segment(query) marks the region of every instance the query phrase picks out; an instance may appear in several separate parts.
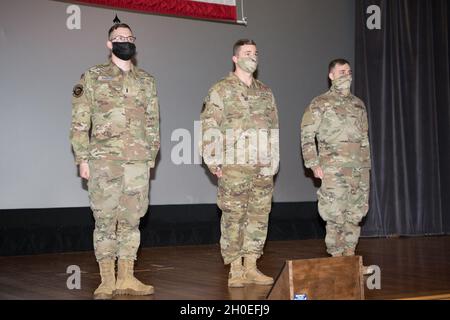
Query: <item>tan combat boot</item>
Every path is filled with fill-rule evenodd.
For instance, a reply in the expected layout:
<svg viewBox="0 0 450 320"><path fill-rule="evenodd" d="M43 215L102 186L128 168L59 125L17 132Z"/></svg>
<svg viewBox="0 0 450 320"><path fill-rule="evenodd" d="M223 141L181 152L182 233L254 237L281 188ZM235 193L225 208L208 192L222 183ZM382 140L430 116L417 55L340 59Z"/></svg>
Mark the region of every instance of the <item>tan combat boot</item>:
<svg viewBox="0 0 450 320"><path fill-rule="evenodd" d="M235 260L231 263L228 281L228 287L235 288L240 288L244 287L243 270L242 259L240 256L239 258Z"/></svg>
<svg viewBox="0 0 450 320"><path fill-rule="evenodd" d="M144 284L134 277L134 260L120 259L118 261L118 274L117 278L115 294L120 295L138 295L136 296L150 295L154 293L154 289L153 286L146 285Z"/></svg>
<svg viewBox="0 0 450 320"><path fill-rule="evenodd" d="M94 293L94 300L105 300L112 299L114 293L116 280L115 277L115 260L111 259L105 259L98 262L99 264L101 279L101 283Z"/></svg>
<svg viewBox="0 0 450 320"><path fill-rule="evenodd" d="M246 255L244 258L244 282L247 284L270 285L272 285L274 282L273 278L265 275L258 270L256 265L257 255Z"/></svg>

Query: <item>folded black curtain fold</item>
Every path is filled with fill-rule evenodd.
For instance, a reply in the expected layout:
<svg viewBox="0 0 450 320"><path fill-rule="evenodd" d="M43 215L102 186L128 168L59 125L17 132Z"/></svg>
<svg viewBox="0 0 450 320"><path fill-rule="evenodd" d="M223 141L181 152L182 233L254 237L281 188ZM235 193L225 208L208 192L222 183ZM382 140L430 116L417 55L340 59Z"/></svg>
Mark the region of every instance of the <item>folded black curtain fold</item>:
<svg viewBox="0 0 450 320"><path fill-rule="evenodd" d="M369 236L446 234L450 232L450 36L449 28L450 6L447 0L356 0L356 36L354 76L355 82L355 94L365 101L368 111L372 157L372 176L369 213L364 222L362 235ZM370 5L377 5L381 10L381 29L368 29L366 20L373 14L366 11Z"/></svg>

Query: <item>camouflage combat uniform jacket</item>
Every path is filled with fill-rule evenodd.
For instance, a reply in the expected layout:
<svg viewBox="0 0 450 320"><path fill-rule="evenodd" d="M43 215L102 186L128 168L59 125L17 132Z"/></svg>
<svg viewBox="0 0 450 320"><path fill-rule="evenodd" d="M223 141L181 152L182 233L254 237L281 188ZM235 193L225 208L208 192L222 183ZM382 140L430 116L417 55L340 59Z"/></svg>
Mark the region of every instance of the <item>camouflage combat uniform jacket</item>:
<svg viewBox="0 0 450 320"><path fill-rule="evenodd" d="M94 66L84 73L79 83L73 88L73 98L72 121L70 137L77 163L89 160L147 161L153 168L160 144L159 127L159 105L154 78L144 71L132 66L130 71L124 72L111 61L107 64Z"/></svg>
<svg viewBox="0 0 450 320"><path fill-rule="evenodd" d="M222 156L217 158L222 161L213 161L205 156L204 151L212 141L204 138L201 150L205 161L212 173L215 172L218 166L229 164L241 164L235 162L229 163L225 152L229 146L226 140L227 134L227 130L234 132L233 141L235 142L239 140L243 133L253 130L262 133L267 132L267 144L263 143L257 143L259 148L268 148L268 150L257 150L256 153L267 155L263 162L261 158L256 159L255 165L261 168L262 174L269 175L275 175L278 169L279 163L278 111L273 94L271 89L255 78L250 88L240 80L234 73L230 73L229 75L214 85L209 91L208 95L205 100L204 107L201 116L203 134L211 129L216 129L220 131L224 138L222 152ZM234 142L234 155L238 154L238 144ZM276 133L276 137L270 134Z"/></svg>
<svg viewBox="0 0 450 320"><path fill-rule="evenodd" d="M329 91L315 98L307 108L303 116L301 126L301 146L306 168L312 168L317 166L343 168L341 167L358 168L371 168L370 153L370 149L368 135L368 124L366 108L363 102L358 98L351 94L347 96L340 95L332 87ZM316 143L315 139L317 139L319 151L317 153Z"/></svg>

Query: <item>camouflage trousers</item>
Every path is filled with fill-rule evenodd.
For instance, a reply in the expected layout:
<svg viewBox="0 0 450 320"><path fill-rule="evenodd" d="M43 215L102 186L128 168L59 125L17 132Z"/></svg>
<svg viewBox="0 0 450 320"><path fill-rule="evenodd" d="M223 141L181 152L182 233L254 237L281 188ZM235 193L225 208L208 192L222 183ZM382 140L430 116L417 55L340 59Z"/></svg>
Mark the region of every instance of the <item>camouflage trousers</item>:
<svg viewBox="0 0 450 320"><path fill-rule="evenodd" d="M323 168L324 174L321 187L318 191L318 207L320 215L326 223L326 240L327 251L331 256L353 255L360 237L360 223L367 213L368 209L369 192L370 184L370 173L369 169L355 168L331 168Z"/></svg>
<svg viewBox="0 0 450 320"><path fill-rule="evenodd" d="M271 210L271 206L273 190L273 176L264 176L259 174L260 169L256 167L233 165L223 167L223 175L218 182L218 206L222 210L221 225L221 236L220 243L222 256L225 264L229 264L238 258L250 254L256 254L259 258L263 253L263 249L267 235L269 214Z"/></svg>
<svg viewBox="0 0 450 320"><path fill-rule="evenodd" d="M89 161L90 175L88 185L90 202L95 220L95 227L93 239L95 252L97 261L109 258L118 258L135 260L140 242L140 233L139 228L140 218L144 216L148 209L149 199L149 166L147 162L141 161L131 162L96 160Z"/></svg>

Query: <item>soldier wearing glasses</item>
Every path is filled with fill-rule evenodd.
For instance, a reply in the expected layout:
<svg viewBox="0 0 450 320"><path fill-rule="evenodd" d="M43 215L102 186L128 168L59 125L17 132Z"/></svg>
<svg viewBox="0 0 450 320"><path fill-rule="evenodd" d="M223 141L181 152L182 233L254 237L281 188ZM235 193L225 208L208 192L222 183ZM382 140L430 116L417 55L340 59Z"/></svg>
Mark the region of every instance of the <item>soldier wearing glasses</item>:
<svg viewBox="0 0 450 320"><path fill-rule="evenodd" d="M147 295L154 293L153 287L142 283L134 277L134 263L140 243L139 221L146 214L148 207L149 180L150 168L154 168L160 143L159 132L159 107L154 78L146 72L135 67L131 61L136 51L135 38L129 25L118 22L109 30L107 46L111 51L111 60L106 64L94 66L84 73L79 82L73 89L71 139L76 161L80 169L80 176L88 181L90 203L95 218L94 247L101 274L101 283L94 293L94 299L111 299L114 294ZM117 280L114 272L117 258Z"/></svg>

